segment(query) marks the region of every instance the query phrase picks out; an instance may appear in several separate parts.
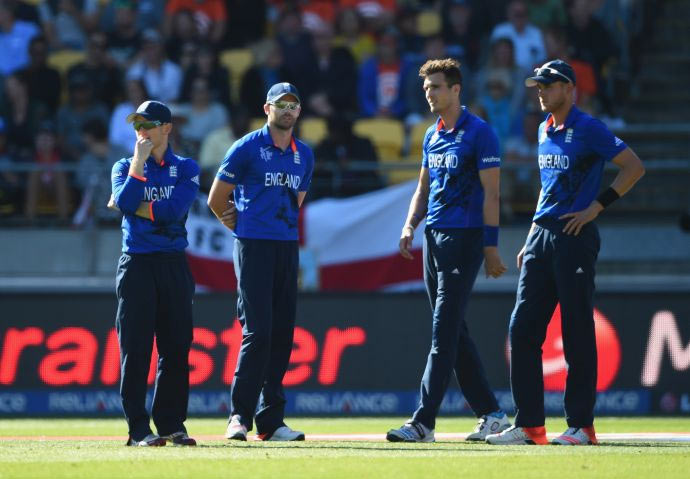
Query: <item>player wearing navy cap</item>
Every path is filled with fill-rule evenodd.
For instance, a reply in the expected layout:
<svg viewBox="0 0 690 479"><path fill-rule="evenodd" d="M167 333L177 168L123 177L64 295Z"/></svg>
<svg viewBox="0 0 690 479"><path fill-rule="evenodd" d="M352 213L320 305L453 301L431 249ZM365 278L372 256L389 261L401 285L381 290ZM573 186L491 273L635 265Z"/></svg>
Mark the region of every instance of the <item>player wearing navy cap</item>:
<svg viewBox="0 0 690 479"><path fill-rule="evenodd" d="M538 162L541 178L541 191L530 231L524 246L517 256L517 264L520 271L516 303L511 317L509 331L510 340L511 386L516 409L515 426L499 434L487 436L487 442L494 444L546 444L542 358L542 345L545 339L547 327L556 306L560 302L564 354L567 365L567 377L564 401L568 430L551 442L564 445L597 444L593 423L597 376L597 355L593 311L595 265L600 245L598 229L593 221L604 209L630 189L644 175L644 168L639 158L600 121L578 110L573 104L576 79L572 67L561 60L553 60L534 70L536 74L526 80L526 87L537 87L542 111L548 113L538 132ZM621 169L610 186L598 195L604 164L609 160Z"/></svg>
<svg viewBox="0 0 690 479"><path fill-rule="evenodd" d="M108 207L122 211L123 247L117 270L116 287L118 306L116 321L120 350L122 376L120 389L123 408L129 427L128 446L164 446L167 439L175 445L188 446L197 444L187 433L185 426L189 392L189 371L188 356L192 340L192 300L194 292L194 282L187 263L184 251L188 243L185 225L187 214L199 188L199 167L195 161L175 155L167 143L172 127L170 110L162 102L146 101L127 117L137 132L133 157L117 161L112 169L112 195ZM159 359L151 414L159 435L152 434L145 405L148 373L155 334Z"/></svg>
<svg viewBox="0 0 690 479"><path fill-rule="evenodd" d="M399 244L400 253L404 258L413 259L410 250L415 230L426 214L424 245L424 277L433 315L431 348L421 383L419 406L409 421L399 428L388 431L387 440L397 442L433 442L436 418L453 372L467 401L479 420L474 432L468 436L467 440L483 440L489 432L498 432L510 426L505 413L501 411L487 381L479 355L465 322L465 313L470 293L483 259L487 277L499 278L506 270L498 254L499 194L500 161L498 141L490 126L460 104L462 78L458 62L452 59L426 61L419 71L431 112L440 115L435 124L429 127L423 141L423 160L418 185L412 198L407 219L403 228Z"/></svg>
<svg viewBox="0 0 690 479"><path fill-rule="evenodd" d="M234 143L224 158L210 192L208 205L224 225L234 231L234 262L238 285L238 316L243 328L243 338L231 391L231 411L225 437L234 440L245 440L255 420L258 439L276 441L304 440L304 433L292 430L284 422L285 397L282 384L292 350L296 311L298 260L298 215L311 181L314 164L312 149L293 136L293 129L301 110L300 97L296 88L288 83L278 83L269 89L264 107L268 122L263 128L249 133Z"/></svg>

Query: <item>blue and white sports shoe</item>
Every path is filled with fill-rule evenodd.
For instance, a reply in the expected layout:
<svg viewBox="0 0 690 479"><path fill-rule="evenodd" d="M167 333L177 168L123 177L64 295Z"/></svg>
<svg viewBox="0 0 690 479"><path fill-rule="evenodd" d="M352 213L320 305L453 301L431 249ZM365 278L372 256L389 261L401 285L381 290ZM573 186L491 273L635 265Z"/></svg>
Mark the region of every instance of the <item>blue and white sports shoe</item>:
<svg viewBox="0 0 690 479"><path fill-rule="evenodd" d="M500 410L480 417L474 431L466 437L465 441L484 441L488 435L494 434L498 434L512 426L505 412Z"/></svg>
<svg viewBox="0 0 690 479"><path fill-rule="evenodd" d="M386 439L391 442L415 442L428 443L435 442L434 431L433 429L429 429L419 422L413 420L409 420L399 428L388 431Z"/></svg>

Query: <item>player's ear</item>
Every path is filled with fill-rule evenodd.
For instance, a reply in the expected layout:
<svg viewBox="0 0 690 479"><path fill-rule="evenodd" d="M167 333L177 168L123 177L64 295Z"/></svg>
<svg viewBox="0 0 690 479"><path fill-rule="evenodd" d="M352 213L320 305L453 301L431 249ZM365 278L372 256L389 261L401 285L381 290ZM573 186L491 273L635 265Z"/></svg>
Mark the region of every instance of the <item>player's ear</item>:
<svg viewBox="0 0 690 479"><path fill-rule="evenodd" d="M165 135L169 135L171 133L172 127L172 123L166 123L162 125L163 132Z"/></svg>
<svg viewBox="0 0 690 479"><path fill-rule="evenodd" d="M264 103L263 109L266 115L268 115L270 110L270 106L267 102L265 105Z"/></svg>

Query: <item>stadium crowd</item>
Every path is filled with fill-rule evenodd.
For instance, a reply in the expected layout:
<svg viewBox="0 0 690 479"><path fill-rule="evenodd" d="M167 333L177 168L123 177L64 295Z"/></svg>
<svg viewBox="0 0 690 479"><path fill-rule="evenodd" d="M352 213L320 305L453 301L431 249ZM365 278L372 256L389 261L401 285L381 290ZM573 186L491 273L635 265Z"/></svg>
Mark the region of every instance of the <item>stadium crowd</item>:
<svg viewBox="0 0 690 479"><path fill-rule="evenodd" d="M147 98L169 103L173 113L173 150L198 161L202 170L202 190L207 190L226 151L233 141L261 124L267 87L281 80L296 84L302 96L303 135L315 149L317 167L308 200L356 195L396 181L382 162L398 166L408 157L410 178L419 170L415 131L431 122L417 69L426 59L452 56L462 62L462 103L488 121L499 136L506 173L503 177L504 212L509 218L512 204L534 204L538 183L534 166L537 127L543 117L534 94L523 85L534 67L553 57L565 59L575 68L578 107L601 116L614 128L622 125L613 97L637 71L645 4L640 0L309 0L0 0L0 216L17 224L79 225L114 222L115 216L105 208L110 191L110 169L116 160L131 155L136 133L124 118ZM370 118L395 122L403 133L396 155L378 146L376 130L366 131L357 124Z"/></svg>

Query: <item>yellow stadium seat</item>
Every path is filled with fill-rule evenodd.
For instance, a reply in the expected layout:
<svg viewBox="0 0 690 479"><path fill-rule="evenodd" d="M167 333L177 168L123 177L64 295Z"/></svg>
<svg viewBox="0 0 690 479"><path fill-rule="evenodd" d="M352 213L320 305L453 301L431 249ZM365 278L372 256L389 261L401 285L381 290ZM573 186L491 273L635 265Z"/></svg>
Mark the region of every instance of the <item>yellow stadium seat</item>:
<svg viewBox="0 0 690 479"><path fill-rule="evenodd" d="M76 50L60 50L50 54L47 61L48 65L57 70L64 77L69 69L71 67L84 60L86 54L82 51Z"/></svg>
<svg viewBox="0 0 690 479"><path fill-rule="evenodd" d="M401 154L404 141L404 129L402 123L398 120L383 118L374 118L372 119L361 119L356 121L353 126L353 130L356 134L370 139L376 148L380 163L395 163L403 161ZM383 174L387 176L390 184L402 182L418 176L418 172L413 169L401 168L399 169L384 169Z"/></svg>
<svg viewBox="0 0 690 479"><path fill-rule="evenodd" d="M315 117L305 118L298 123L300 126L300 139L304 141L313 147L317 146L327 135L327 123L323 118Z"/></svg>
<svg viewBox="0 0 690 479"><path fill-rule="evenodd" d="M432 10L427 10L419 13L417 17L417 28L419 35L425 37L438 34L441 30L441 18L439 14Z"/></svg>
<svg viewBox="0 0 690 479"><path fill-rule="evenodd" d="M235 49L224 50L219 57L220 64L227 68L230 73L230 83L231 95L233 103L238 103L239 99L241 80L244 73L253 65L253 57L250 49L245 48Z"/></svg>

